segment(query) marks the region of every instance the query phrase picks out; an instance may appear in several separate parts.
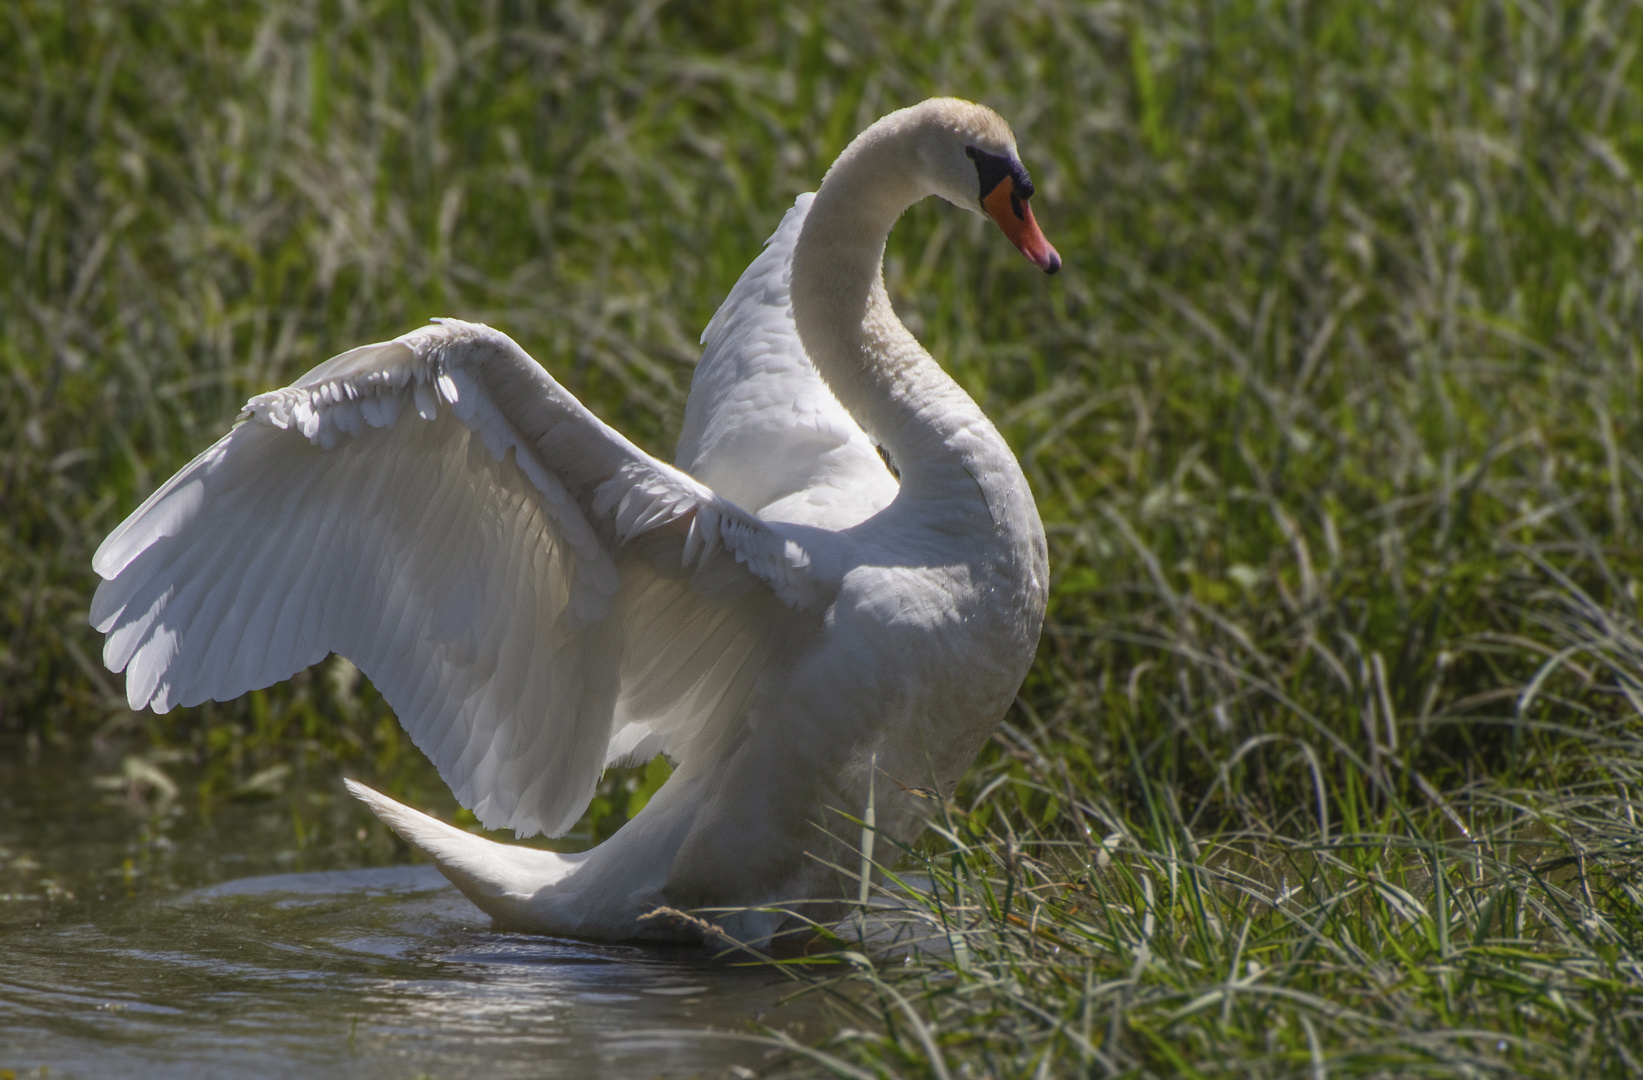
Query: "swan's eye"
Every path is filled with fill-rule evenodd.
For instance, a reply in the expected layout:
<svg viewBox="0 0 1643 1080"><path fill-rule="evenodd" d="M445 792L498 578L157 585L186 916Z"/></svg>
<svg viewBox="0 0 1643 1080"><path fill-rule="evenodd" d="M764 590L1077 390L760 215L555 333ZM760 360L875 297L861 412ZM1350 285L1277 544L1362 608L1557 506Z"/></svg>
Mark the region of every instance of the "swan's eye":
<svg viewBox="0 0 1643 1080"><path fill-rule="evenodd" d="M967 146L966 155L975 163L980 187L980 199L984 206L989 195L1007 178L1013 182L1012 201L1030 199L1034 192L1034 187L1025 169L1019 161L1009 156L992 154L974 146ZM1019 210L1015 216L1021 217Z"/></svg>

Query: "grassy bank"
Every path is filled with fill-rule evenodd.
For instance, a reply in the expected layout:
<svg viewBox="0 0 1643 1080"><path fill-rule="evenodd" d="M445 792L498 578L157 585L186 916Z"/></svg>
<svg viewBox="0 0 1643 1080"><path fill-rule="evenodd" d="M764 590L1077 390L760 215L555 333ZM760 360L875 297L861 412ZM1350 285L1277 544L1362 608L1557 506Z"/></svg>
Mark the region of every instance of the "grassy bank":
<svg viewBox="0 0 1643 1080"><path fill-rule="evenodd" d="M38 740L114 740L193 753L223 790L295 754L337 760L415 791L437 786L369 690L336 665L244 701L156 717L126 713L84 621L94 545L152 487L218 434L246 399L342 349L448 313L504 327L591 405L654 452L671 449L701 327L783 210L858 129L886 110L940 91L984 100L1012 119L1040 192L1034 210L1068 266L1048 283L980 223L936 204L916 207L891 240L886 280L903 318L996 418L1028 467L1052 540L1052 620L1020 703L928 846L908 857L936 882L929 920L964 943L950 960L849 959L842 968L880 1004L795 1067L903 1075L1631 1075L1641 1051L1636 785L1643 770L1643 651L1636 617L1643 476L1640 395L1643 13L1627 4L1228 3L861 5L781 13L750 5L509 10L477 5L351 5L14 7L0 52L0 656L0 725ZM611 784L597 832L625 816L628 792Z"/></svg>

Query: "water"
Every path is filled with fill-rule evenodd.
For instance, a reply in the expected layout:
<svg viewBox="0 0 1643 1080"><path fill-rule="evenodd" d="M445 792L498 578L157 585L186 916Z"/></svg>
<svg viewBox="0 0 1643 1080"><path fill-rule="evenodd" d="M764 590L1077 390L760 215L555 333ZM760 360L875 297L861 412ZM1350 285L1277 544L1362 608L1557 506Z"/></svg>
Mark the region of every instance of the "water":
<svg viewBox="0 0 1643 1080"><path fill-rule="evenodd" d="M719 1077L766 1063L767 1047L724 1035L754 1032L754 1020L804 1036L821 1034L825 1017L809 1002L783 1004L795 987L777 974L715 962L703 949L599 945L491 931L487 919L428 866L382 865L405 857L387 835L361 818L332 776L290 778L273 798L186 809L134 772L101 780L83 762L30 758L14 745L0 745L0 1067L27 1077L44 1065L52 1077L512 1077Z"/></svg>

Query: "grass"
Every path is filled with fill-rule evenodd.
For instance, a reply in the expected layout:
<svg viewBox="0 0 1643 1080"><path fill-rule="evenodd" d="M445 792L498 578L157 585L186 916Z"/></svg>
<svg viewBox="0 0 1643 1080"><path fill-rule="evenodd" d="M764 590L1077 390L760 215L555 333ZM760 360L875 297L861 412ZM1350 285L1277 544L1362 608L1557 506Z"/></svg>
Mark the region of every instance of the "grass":
<svg viewBox="0 0 1643 1080"><path fill-rule="evenodd" d="M125 713L84 621L94 544L140 497L223 429L245 398L344 348L446 313L503 326L606 418L662 454L679 426L698 331L791 199L877 114L940 91L986 100L1012 119L1039 190L1034 210L1068 266L1047 283L980 224L937 205L915 207L892 238L885 274L898 311L1020 449L1052 539L1053 597L1040 659L1008 721L925 845L896 862L934 883L906 917L964 943L948 958L841 952L842 1030L777 1068L881 1076L1636 1075L1643 1049L1636 793L1643 766L1643 637L1637 615L1643 497L1640 224L1643 201L1643 13L1625 3L1044 3L810 8L439 4L13 5L0 48L0 557L0 724L31 739L188 749L222 791L293 755L342 760L415 796L438 789L377 699L338 665L244 700L156 718ZM659 777L608 782L589 837L614 828Z"/></svg>
<svg viewBox="0 0 1643 1080"><path fill-rule="evenodd" d="M1221 786L1183 804L1183 788L1134 772L1123 799L1113 778L1078 767L1078 737L1019 739L1020 753L996 759L975 779L993 794L946 810L935 841L901 859L874 915L947 953L908 964L900 954L835 941L840 978L814 988L840 991L845 1028L802 1059L845 1075L988 1076L1096 1075L1626 1076L1639 1069L1638 828L1630 793L1643 775L1643 747L1633 717L1608 713L1522 723L1522 753L1536 764L1514 775L1482 774L1445 789L1393 753L1359 764L1358 779L1332 783L1322 766L1332 753L1275 735L1251 736L1222 762ZM1643 627L1603 611L1564 580L1577 599L1551 598L1544 630L1592 683L1638 700L1643 687ZM1263 753L1276 757L1311 795L1287 812L1216 806L1242 780ZM865 979L876 994L849 992Z"/></svg>

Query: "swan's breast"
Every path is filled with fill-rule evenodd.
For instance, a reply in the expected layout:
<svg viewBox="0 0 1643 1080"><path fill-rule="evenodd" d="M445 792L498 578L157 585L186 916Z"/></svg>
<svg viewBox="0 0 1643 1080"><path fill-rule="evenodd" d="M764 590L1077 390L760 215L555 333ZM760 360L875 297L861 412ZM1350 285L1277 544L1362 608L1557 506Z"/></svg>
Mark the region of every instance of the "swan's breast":
<svg viewBox="0 0 1643 1080"><path fill-rule="evenodd" d="M959 707L959 713L1001 711L1014 696L1036 647L1043 606L1030 574L1015 560L981 559L943 561L910 559L859 565L846 573L828 620L828 638L849 645L857 670L872 669L882 702L899 702L916 712L938 707L951 710L950 698L975 704Z"/></svg>

